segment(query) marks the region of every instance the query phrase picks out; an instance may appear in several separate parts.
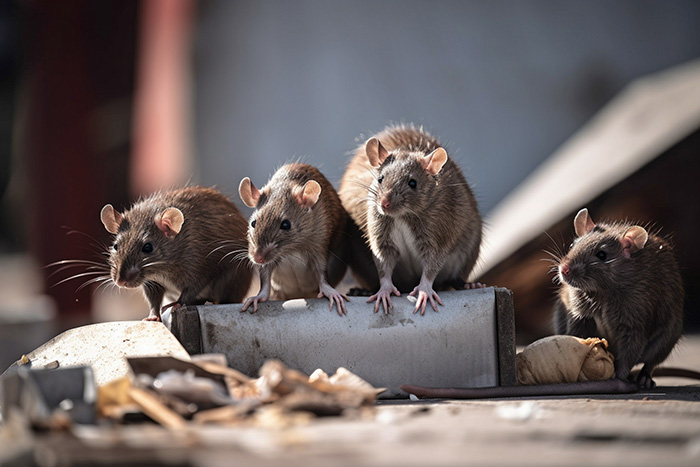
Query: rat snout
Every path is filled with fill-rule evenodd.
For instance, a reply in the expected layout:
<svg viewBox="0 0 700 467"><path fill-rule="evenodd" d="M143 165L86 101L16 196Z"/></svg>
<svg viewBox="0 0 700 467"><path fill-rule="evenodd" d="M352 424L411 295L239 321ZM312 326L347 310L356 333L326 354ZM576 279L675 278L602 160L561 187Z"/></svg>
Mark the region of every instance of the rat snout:
<svg viewBox="0 0 700 467"><path fill-rule="evenodd" d="M265 247L259 247L249 253L249 256L252 262L259 265L263 265L270 260L270 252L274 249L274 246L267 246Z"/></svg>
<svg viewBox="0 0 700 467"><path fill-rule="evenodd" d="M266 259L264 254L260 251L256 251L253 255L253 262L257 264L264 264Z"/></svg>
<svg viewBox="0 0 700 467"><path fill-rule="evenodd" d="M568 263L563 263L563 264L559 266L559 271L561 275L565 276L569 275L570 271L570 267Z"/></svg>
<svg viewBox="0 0 700 467"><path fill-rule="evenodd" d="M567 262L563 262L565 263L560 264L558 269L558 273L559 279L561 283L567 283L571 281L570 272L571 272L569 263Z"/></svg>
<svg viewBox="0 0 700 467"><path fill-rule="evenodd" d="M138 279L141 273L138 267L133 266L128 268L122 269L118 279L116 282L118 286L122 287L131 288L139 286Z"/></svg>
<svg viewBox="0 0 700 467"><path fill-rule="evenodd" d="M388 194L381 198L381 205L384 210L390 209L392 204L391 205L391 200L389 195Z"/></svg>

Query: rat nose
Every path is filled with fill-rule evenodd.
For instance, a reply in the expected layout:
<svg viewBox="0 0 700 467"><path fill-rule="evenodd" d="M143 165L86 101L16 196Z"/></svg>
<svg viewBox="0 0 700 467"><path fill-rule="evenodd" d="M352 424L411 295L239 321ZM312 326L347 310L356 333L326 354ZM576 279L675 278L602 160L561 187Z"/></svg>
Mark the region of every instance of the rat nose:
<svg viewBox="0 0 700 467"><path fill-rule="evenodd" d="M123 287L130 283L132 283L138 279L140 272L137 267L131 267L125 270L122 270L119 280L117 281L117 285Z"/></svg>
<svg viewBox="0 0 700 467"><path fill-rule="evenodd" d="M130 268L130 269L126 271L125 277L126 281L132 281L136 279L138 277L139 271L137 268Z"/></svg>
<svg viewBox="0 0 700 467"><path fill-rule="evenodd" d="M381 201L381 205L383 209L388 209L391 207L391 203L390 199L388 195L387 195L383 197Z"/></svg>
<svg viewBox="0 0 700 467"><path fill-rule="evenodd" d="M260 251L256 251L253 255L253 261L258 264L262 264L265 263L265 255Z"/></svg>
<svg viewBox="0 0 700 467"><path fill-rule="evenodd" d="M566 276L569 274L570 270L570 268L568 264L566 263L559 266L561 267L559 268L562 275Z"/></svg>

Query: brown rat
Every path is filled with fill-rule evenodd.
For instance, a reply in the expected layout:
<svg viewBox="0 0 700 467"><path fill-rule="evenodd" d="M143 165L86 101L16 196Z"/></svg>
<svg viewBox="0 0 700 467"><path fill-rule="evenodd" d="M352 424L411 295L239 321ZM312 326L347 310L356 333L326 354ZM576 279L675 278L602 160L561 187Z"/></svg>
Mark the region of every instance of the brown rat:
<svg viewBox="0 0 700 467"><path fill-rule="evenodd" d="M131 288L142 287L150 307L150 313L146 320L160 321L161 309L198 304L207 301L222 303L240 302L250 286L252 272L243 261L241 254L247 250L245 231L247 222L238 209L226 196L213 189L193 186L154 194L137 202L124 213L119 213L109 203L101 210L101 219L107 231L117 236L108 253L112 280L120 287ZM176 301L162 307L163 297Z"/></svg>
<svg viewBox="0 0 700 467"><path fill-rule="evenodd" d="M683 311L684 291L678 266L671 246L666 240L638 225L626 222L607 222L595 224L585 208L575 216L574 224L577 237L566 255L559 260L557 278L561 283L554 319L556 332L585 338L594 336L607 339L615 359L615 378L627 379L633 366L638 363L644 363L636 382L642 387L653 387L652 370L667 357L681 336L683 325Z"/></svg>
<svg viewBox="0 0 700 467"><path fill-rule="evenodd" d="M427 301L437 311L437 303L443 304L433 287L439 290L448 287L472 287L465 282L477 259L481 243L482 223L475 198L460 169L441 146L437 139L422 129L409 125L389 126L359 147L348 166L342 180L339 195L358 230L366 240L355 238L351 265L355 276L362 286L374 290L380 290L367 301L376 301L373 311L377 312L381 303L386 314L392 306L390 296L406 292L417 297L415 310L424 313ZM368 258L372 258L376 268L371 266ZM367 253L367 243L372 253Z"/></svg>
<svg viewBox="0 0 700 467"><path fill-rule="evenodd" d="M344 301L349 299L334 288L344 275L346 267L343 257L343 232L346 226L347 215L334 188L322 174L310 164L290 163L281 167L262 189L258 190L248 177L242 180L239 187L240 197L247 206L256 208L250 219L248 231L249 247L249 259L260 271L261 289L257 295L246 300L241 312L253 304L253 312L257 311L258 303L271 299L278 300L326 296L330 301L329 310L336 304L338 315L347 314Z"/></svg>

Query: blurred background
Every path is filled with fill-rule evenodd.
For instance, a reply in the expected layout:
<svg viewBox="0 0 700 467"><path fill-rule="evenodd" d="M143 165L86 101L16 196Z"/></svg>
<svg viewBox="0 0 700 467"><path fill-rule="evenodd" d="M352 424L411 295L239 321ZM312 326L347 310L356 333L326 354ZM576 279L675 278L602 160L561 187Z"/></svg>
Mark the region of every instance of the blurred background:
<svg viewBox="0 0 700 467"><path fill-rule="evenodd" d="M485 283L514 290L518 341L523 344L547 334L555 290L544 250L565 249L573 237L573 215L587 205L594 218L626 218L655 223L672 237L685 275L687 332L699 330L699 271L695 234L700 216L698 190L700 135L700 3L692 0L486 1L381 1L149 0L24 1L0 2L0 367L5 367L64 328L97 321L142 318L148 313L139 295L115 294L80 287L89 277L63 281L80 270L59 271L46 265L63 259L105 260L102 255L111 239L99 221L99 209L108 202L121 211L142 195L188 182L218 187L234 200L246 216L250 214L236 195L239 181L247 175L260 187L283 162L299 158L320 168L336 188L352 149L389 123L413 122L438 135L473 187L486 223L484 254L475 275Z"/></svg>

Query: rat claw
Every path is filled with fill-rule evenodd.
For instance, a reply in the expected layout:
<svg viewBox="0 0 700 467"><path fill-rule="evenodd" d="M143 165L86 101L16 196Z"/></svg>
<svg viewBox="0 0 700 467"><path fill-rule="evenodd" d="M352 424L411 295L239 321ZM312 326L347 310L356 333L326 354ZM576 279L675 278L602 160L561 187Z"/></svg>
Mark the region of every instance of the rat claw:
<svg viewBox="0 0 700 467"><path fill-rule="evenodd" d="M425 311L428 301L430 302L431 306L435 312L439 312L436 302L444 306L444 305L438 294L430 287L421 287L419 284L409 295L418 297L417 298L413 314L417 313L420 307L421 316L424 316Z"/></svg>
<svg viewBox="0 0 700 467"><path fill-rule="evenodd" d="M261 303L267 300L268 298L259 294L252 297L247 298L240 310L240 312L245 312L250 306L252 302L254 310L250 311L251 314L257 312L258 308L258 303Z"/></svg>
<svg viewBox="0 0 700 467"><path fill-rule="evenodd" d="M367 304L375 301L374 314L378 312L381 301L385 314L388 315L390 314L389 310L393 309L393 305L391 301L391 295L393 294L400 297L400 293L396 287L391 284L388 286L382 286L377 293L369 297Z"/></svg>
<svg viewBox="0 0 700 467"><path fill-rule="evenodd" d="M326 284L321 285L317 298L321 298L325 296L329 299L329 311L332 311L334 304L337 308L337 312L339 316L347 315L347 313L343 299L349 301L346 295L340 293L332 287Z"/></svg>

